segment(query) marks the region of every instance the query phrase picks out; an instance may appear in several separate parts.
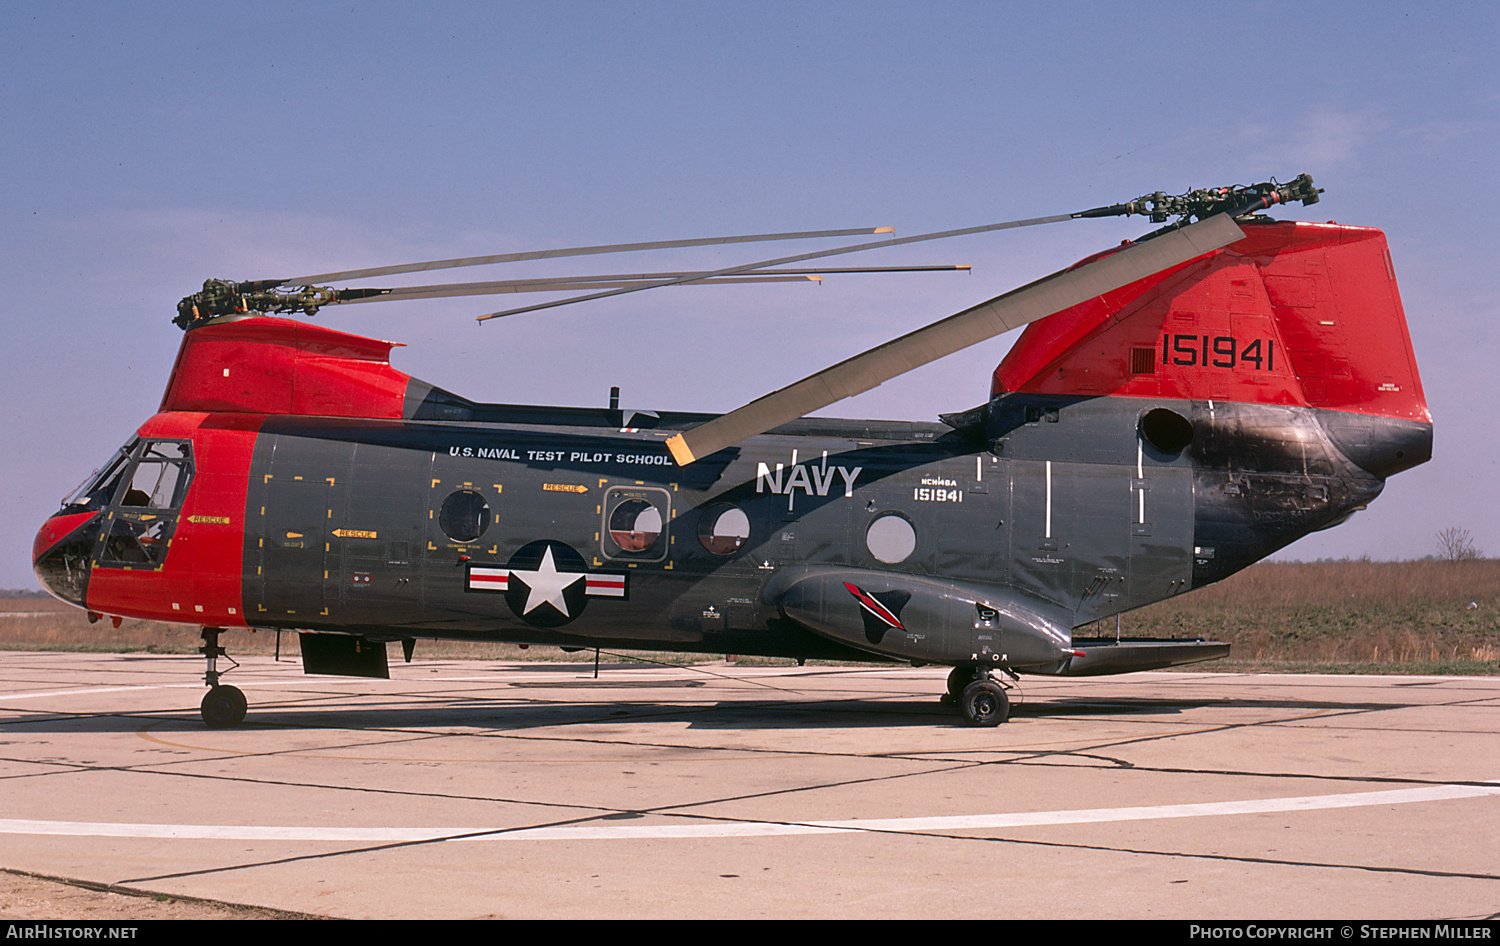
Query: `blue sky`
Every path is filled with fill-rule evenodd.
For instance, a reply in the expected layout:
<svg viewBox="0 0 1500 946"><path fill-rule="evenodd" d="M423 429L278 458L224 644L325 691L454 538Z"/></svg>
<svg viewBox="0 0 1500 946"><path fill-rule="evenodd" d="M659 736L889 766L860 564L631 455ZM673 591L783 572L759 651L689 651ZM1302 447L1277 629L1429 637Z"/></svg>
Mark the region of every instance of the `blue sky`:
<svg viewBox="0 0 1500 946"><path fill-rule="evenodd" d="M5 438L0 513L16 527L0 543L0 587L30 587L29 538L62 497L155 410L181 334L169 323L176 301L210 276L244 279L544 247L819 228L892 225L903 235L1076 210L1150 193L1311 173L1328 192L1320 204L1284 216L1382 227L1388 234L1437 431L1434 462L1393 479L1381 499L1346 525L1295 544L1283 557L1417 557L1434 552L1438 529L1465 526L1490 554L1500 554L1500 517L1495 507L1496 154L1500 152L1500 16L1492 4L624 3L10 3L0 5L7 55L0 60L0 314L10 343L0 352ZM421 378L479 400L592 405L620 383L627 406L725 411L820 368L1149 229L1140 219L1078 222L872 254L857 261L972 263L973 273L830 279L825 285L663 290L476 326L471 316L502 306L469 299L343 307L317 317L333 327L407 342L394 363ZM831 414L924 419L979 403L1009 339L995 340L834 407ZM740 251L698 250L603 259L591 272L721 266L758 257ZM502 278L568 270L558 265L460 272L451 278Z"/></svg>

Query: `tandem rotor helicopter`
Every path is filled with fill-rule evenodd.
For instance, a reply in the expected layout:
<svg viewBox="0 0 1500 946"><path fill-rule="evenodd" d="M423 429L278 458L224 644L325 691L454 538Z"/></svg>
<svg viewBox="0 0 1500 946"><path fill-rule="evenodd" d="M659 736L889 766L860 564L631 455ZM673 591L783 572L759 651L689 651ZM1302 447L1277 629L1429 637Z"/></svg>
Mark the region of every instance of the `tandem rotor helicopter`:
<svg viewBox="0 0 1500 946"><path fill-rule="evenodd" d="M100 615L200 625L207 668L202 717L211 728L240 724L248 702L218 671L221 632L242 627L298 631L305 672L388 677L386 643L441 639L949 665L948 698L972 725L998 725L1009 716L1008 683L1021 673L1081 676L1151 669L1222 657L1229 645L1205 640L1074 639L1075 628L1220 580L1309 533L1341 523L1380 494L1386 478L1430 459L1432 428L1384 235L1378 229L1270 220L1259 211L1321 194L1306 174L1294 180L1151 196L1079 213L863 243L705 272L647 273L379 289L331 289L324 284L459 266L674 247L847 236L887 231L821 231L550 250L243 283L211 280L177 306L184 338L159 411L39 529L33 568L51 594ZM393 369L389 343L275 316L350 302L545 290L587 293L490 317L673 284L816 278L843 270L798 268L819 257L1041 223L1126 214L1148 215L1161 229L856 356L724 415L477 403ZM931 423L806 418L806 414L1020 325L1028 327L994 372L989 400Z"/></svg>

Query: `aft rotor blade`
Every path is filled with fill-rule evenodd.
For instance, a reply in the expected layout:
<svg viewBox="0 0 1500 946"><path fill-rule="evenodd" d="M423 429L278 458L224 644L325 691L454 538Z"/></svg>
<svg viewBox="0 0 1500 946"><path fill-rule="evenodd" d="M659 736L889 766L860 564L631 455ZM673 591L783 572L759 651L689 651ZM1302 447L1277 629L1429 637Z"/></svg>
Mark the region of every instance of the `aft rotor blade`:
<svg viewBox="0 0 1500 946"><path fill-rule="evenodd" d="M776 259L767 260L676 279L645 283L639 285L523 307L479 316L476 320L481 322L495 318L617 295L625 293L661 287L698 278L737 275L769 267L873 249L946 238L1063 221L1077 218L1079 214L1065 214L1053 216L1012 221L963 229L937 232L855 245Z"/></svg>
<svg viewBox="0 0 1500 946"><path fill-rule="evenodd" d="M274 285L308 285L442 269L556 258L662 249L787 240L845 237L894 232L893 227L879 227L747 235L565 248L421 262L295 277L281 280Z"/></svg>
<svg viewBox="0 0 1500 946"><path fill-rule="evenodd" d="M874 387L887 380L985 340L1168 269L1243 238L1243 232L1226 213L1128 247L1110 256L1052 275L881 345L669 439L666 443L678 465L684 465L821 408Z"/></svg>

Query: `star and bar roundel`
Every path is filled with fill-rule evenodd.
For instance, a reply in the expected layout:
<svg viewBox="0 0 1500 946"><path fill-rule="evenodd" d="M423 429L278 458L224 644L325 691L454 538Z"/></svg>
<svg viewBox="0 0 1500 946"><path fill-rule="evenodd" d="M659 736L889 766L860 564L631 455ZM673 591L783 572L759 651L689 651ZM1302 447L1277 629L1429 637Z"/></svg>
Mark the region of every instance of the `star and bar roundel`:
<svg viewBox="0 0 1500 946"><path fill-rule="evenodd" d="M511 611L524 622L539 627L556 627L569 623L581 614L590 598L628 599L628 574L591 572L582 556L566 543L545 539L529 543L513 554L506 566L469 563L466 572L466 590L503 594Z"/></svg>

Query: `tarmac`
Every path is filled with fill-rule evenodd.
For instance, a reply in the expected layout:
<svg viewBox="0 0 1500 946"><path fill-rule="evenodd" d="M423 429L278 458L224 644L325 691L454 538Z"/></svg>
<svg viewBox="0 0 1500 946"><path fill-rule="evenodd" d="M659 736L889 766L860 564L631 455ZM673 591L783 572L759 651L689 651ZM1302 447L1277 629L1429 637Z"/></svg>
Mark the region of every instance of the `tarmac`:
<svg viewBox="0 0 1500 946"><path fill-rule="evenodd" d="M605 664L596 680L592 664L420 660L392 665L393 680L303 676L299 664L252 656L226 678L248 695L250 714L241 728L209 731L200 721L201 657L10 652L0 654L0 868L137 892L345 918L686 917L1478 920L1500 915L1500 677L1329 676L1159 672L1080 680L1022 677L1009 723L973 729L940 700L945 669Z"/></svg>

